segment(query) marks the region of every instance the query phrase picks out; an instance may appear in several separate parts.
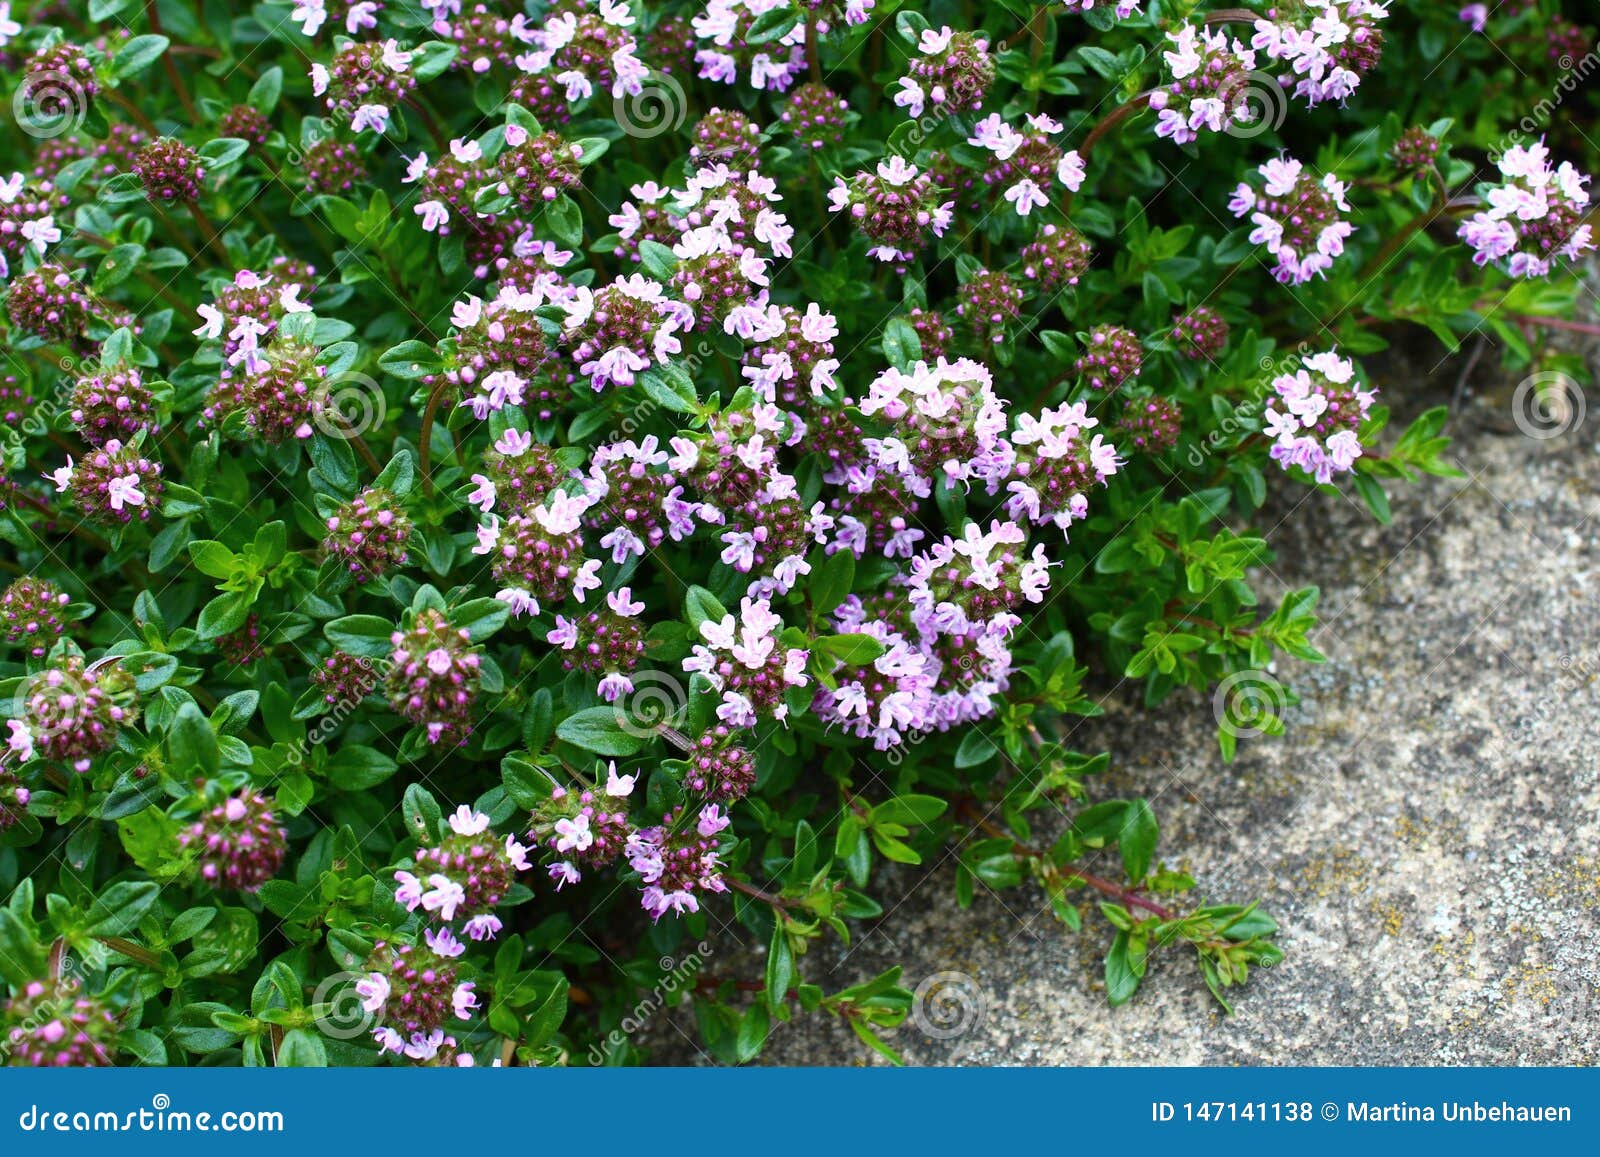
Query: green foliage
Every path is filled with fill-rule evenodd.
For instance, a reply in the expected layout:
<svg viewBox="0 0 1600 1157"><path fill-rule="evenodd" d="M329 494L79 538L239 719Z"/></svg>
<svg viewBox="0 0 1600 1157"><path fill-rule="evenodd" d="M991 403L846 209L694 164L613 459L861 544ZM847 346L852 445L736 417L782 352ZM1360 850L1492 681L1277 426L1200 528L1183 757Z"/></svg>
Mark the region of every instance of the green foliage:
<svg viewBox="0 0 1600 1157"><path fill-rule="evenodd" d="M1319 661L1316 588L1259 594L1277 523L1349 498L1389 522L1397 483L1456 473L1443 397L1393 368L1492 342L1506 367L1534 378L1571 370L1537 339L1579 296L1571 270L1525 281L1473 265L1454 228L1551 90L1552 0L1494 16L1494 38L1465 36L1453 5L1392 5L1382 57L1347 103L1307 108L1270 82L1264 121L1179 146L1152 132L1167 32L1214 7L1160 0L1121 20L1112 6L878 2L866 24L783 4L748 21L733 87L663 57L662 20L699 13L699 3L634 4L646 92L538 97L506 59L472 60L410 0L385 4L370 35L411 52L383 131L360 130L318 72L351 49L337 20L307 37L281 0L246 7L94 0L57 28L54 5L10 43L0 93L24 131L0 135L4 348L0 420L0 531L7 570L55 585L0 607L0 694L12 737L0 768L0 1030L33 982L69 983L113 1013L121 1064L292 1066L403 1064L373 1033L392 1024L356 991L450 924L465 946L431 971L452 976L435 1063L638 1063L650 1019L673 1015L721 1063L753 1061L776 1027L806 1015L837 1018L875 1055L897 1062L928 1000L919 977L824 974L810 950L886 916L874 890L897 865L938 872L964 907L1012 887L1046 899L1063 932L1100 937L1108 1002L1134 999L1156 954L1189 955L1221 1007L1283 955L1244 881L1213 894L1181 870L1151 800L1104 786L1113 753L1075 750L1069 737L1126 683L1151 707L1211 713L1222 759L1292 724L1296 664ZM1286 152L1347 184L1351 235L1325 275L1284 287L1228 201L1263 161ZM1274 382L1336 349L1378 398L1350 426L1361 454L1325 477L1273 455ZM830 197L893 158L941 174L954 219L888 262ZM832 318L832 337L763 337L699 291L707 260L674 227L744 214L762 302L796 327ZM994 51L983 109L907 111L893 99L924 35L969 18ZM1086 179L1019 215L978 125L992 112L1012 127L1054 117L1041 155L1082 149ZM652 206L649 230L626 225L649 184L687 191L714 133L696 128L713 107L748 115L773 200L736 181L730 209L707 188ZM1084 506L1033 519L1015 492L1041 480L1021 419L1078 407L1073 454L1103 436L1117 463L1063 487ZM878 387L965 357L993 389L1006 474L985 479L971 395L906 419ZM838 139L797 140L787 94L748 83L754 47L842 98ZM442 860L482 854L507 877L473 911L502 925L492 939L418 895ZM136 167L132 140L179 142L204 174L199 197L169 197ZM86 61L61 120L29 94L31 62L73 43ZM1018 530L994 578L916 602L995 526ZM1591 166L1589 90L1567 94L1540 129L1555 153ZM1098 329L1129 330L1143 363L1113 390L1090 383ZM649 313L653 340L585 348L598 302ZM976 587L995 594L1016 624L926 627ZM1081 233L1084 268L1057 286L1040 282L1042 241ZM702 868L682 894L651 896L653 840ZM905 716L880 688L900 686L910 651L938 672ZM1203 305L1228 331L1197 357L1174 320ZM1409 126L1438 146L1430 163L1401 165L1394 150ZM889 445L937 462L896 489ZM110 501L109 456L142 479L139 497ZM596 385L594 363L626 347L637 372ZM811 358L806 379L762 380L780 353ZM747 714L727 692L741 665L761 673ZM548 164L507 163L548 130L559 134ZM663 451L668 464L594 454L629 441ZM664 309L601 297L619 275ZM1032 594L1013 580L1036 548L1049 564ZM490 378L514 365L519 389L489 398ZM856 517L878 540L852 549L843 523ZM484 312L511 283L525 291L503 315ZM878 455L871 489L842 471ZM519 345L484 353L513 315ZM998 272L1020 296L979 299ZM599 540L625 522L643 546ZM1152 402L1171 428L1137 423Z"/></svg>

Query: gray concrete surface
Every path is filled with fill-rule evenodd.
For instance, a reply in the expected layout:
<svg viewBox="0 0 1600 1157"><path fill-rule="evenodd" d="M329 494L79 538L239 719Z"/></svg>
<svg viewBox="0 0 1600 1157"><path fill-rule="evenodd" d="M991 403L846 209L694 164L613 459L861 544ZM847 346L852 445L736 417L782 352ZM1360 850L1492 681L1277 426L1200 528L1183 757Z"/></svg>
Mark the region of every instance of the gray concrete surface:
<svg viewBox="0 0 1600 1157"><path fill-rule="evenodd" d="M1291 665L1280 672L1304 696L1285 738L1248 742L1230 767L1217 754L1209 701L1187 694L1149 713L1125 687L1073 741L1081 750L1113 750L1117 762L1095 797L1140 793L1153 798L1163 825L1162 852L1220 901L1260 898L1281 923L1285 962L1254 976L1226 1017L1208 994L1184 948L1167 949L1129 1006L1105 1005L1100 960L1109 938L1102 923L1072 935L1054 921L1036 887L984 894L964 913L953 904L951 864L897 871L886 883L891 918L861 928L852 948L822 947L806 961L807 978L835 991L901 961L908 988L941 971L970 976L968 1029L932 1038L909 1021L890 1039L917 1064L1593 1064L1600 1056L1600 562L1599 414L1563 437L1532 439L1514 424L1512 387L1487 370L1470 379L1452 426L1453 456L1470 477L1394 488L1394 524L1383 528L1348 501L1306 493L1270 513L1278 561L1262 579L1266 594L1312 582L1322 587L1321 666ZM845 1026L816 1016L776 1028L763 1061L776 1064L873 1064ZM1403 382L1424 380L1414 367L1396 365L1385 382L1387 400L1404 412L1440 400ZM665 1060L704 1064L684 1035L669 1031ZM1436 374L1447 398L1459 365Z"/></svg>

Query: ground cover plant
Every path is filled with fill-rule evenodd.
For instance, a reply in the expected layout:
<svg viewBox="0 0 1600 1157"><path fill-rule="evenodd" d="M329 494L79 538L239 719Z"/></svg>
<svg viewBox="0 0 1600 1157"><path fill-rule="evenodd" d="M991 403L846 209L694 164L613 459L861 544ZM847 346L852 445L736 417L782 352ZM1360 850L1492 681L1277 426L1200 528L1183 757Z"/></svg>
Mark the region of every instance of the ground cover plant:
<svg viewBox="0 0 1600 1157"><path fill-rule="evenodd" d="M1282 954L1245 878L1206 890L1179 869L1151 804L1098 786L1115 753L1077 750L1073 730L1125 682L1215 717L1221 753L1283 728L1297 662L1315 662L1316 589L1256 597L1271 550L1254 517L1270 499L1308 518L1319 490L1388 514L1388 487L1450 470L1442 408L1392 426L1381 352L1420 337L1437 360L1486 339L1528 380L1525 421L1556 421L1573 387L1542 335L1574 323L1588 219L1594 37L1547 0L1480 5L1314 0L1242 8L1170 1L900 5L893 0L152 2L0 3L6 121L0 143L0 287L4 336L0 695L8 740L0 767L0 1051L16 1065L621 1064L645 1059L638 1030L662 1005L691 1005L702 1048L727 1063L753 1058L775 1025L801 1015L836 1016L885 1056L915 997L897 970L840 990L807 973L807 949L885 916L873 886L887 866L955 863L956 903L1014 886L1042 892L1066 933L1103 938L1107 999L1132 999L1153 953L1190 956L1219 1002Z"/></svg>

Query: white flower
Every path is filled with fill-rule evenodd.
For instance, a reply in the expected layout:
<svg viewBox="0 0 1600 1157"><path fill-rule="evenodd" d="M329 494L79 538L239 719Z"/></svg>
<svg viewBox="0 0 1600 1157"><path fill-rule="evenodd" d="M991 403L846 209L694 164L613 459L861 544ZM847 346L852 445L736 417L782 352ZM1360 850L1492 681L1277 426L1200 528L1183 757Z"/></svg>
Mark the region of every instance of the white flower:
<svg viewBox="0 0 1600 1157"><path fill-rule="evenodd" d="M449 822L451 829L458 835L475 835L487 830L490 824L490 817L486 814L476 811L464 803L451 815Z"/></svg>
<svg viewBox="0 0 1600 1157"><path fill-rule="evenodd" d="M406 72L409 66L412 58L411 52L400 49L396 40L390 39L384 42L382 59L384 64L393 72Z"/></svg>
<svg viewBox="0 0 1600 1157"><path fill-rule="evenodd" d="M1030 179L1024 178L1005 191L1004 199L1012 203L1018 215L1026 217L1033 207L1046 207L1050 202L1038 185Z"/></svg>
<svg viewBox="0 0 1600 1157"><path fill-rule="evenodd" d="M308 37L315 36L327 19L328 15L325 6L325 0L296 0L295 6L291 11L290 20L300 24L302 33Z"/></svg>
<svg viewBox="0 0 1600 1157"><path fill-rule="evenodd" d="M108 496L112 510L121 510L124 505L140 506L145 502L145 495L140 488L141 478L135 474L115 476L108 484Z"/></svg>
<svg viewBox="0 0 1600 1157"><path fill-rule="evenodd" d="M369 1013L380 1013L390 994L390 984L383 974L376 972L370 972L367 977L357 982L354 986L355 991L363 998L362 1005L363 1010Z"/></svg>
<svg viewBox="0 0 1600 1157"><path fill-rule="evenodd" d="M54 471L46 473L44 477L52 481L55 485L58 493L66 491L71 484L74 470L71 456L69 455L65 466L59 467Z"/></svg>
<svg viewBox="0 0 1600 1157"><path fill-rule="evenodd" d="M18 756L19 760L25 763L34 757L35 752L33 735L27 725L21 720L14 719L6 721L10 732L7 741L8 749Z"/></svg>
<svg viewBox="0 0 1600 1157"><path fill-rule="evenodd" d="M358 107L351 120L352 131L359 132L369 128L381 135L386 132L391 110L386 106L374 104L364 104Z"/></svg>
<svg viewBox="0 0 1600 1157"><path fill-rule="evenodd" d="M32 244L38 254L43 255L48 245L60 241L62 237L60 229L55 226L53 216L48 215L23 223L20 231L23 238Z"/></svg>
<svg viewBox="0 0 1600 1157"><path fill-rule="evenodd" d="M637 778L637 774L630 776L618 776L614 761L608 764L608 776L605 790L607 795L617 798L623 798L629 796L633 791Z"/></svg>
<svg viewBox="0 0 1600 1157"><path fill-rule="evenodd" d="M563 853L573 850L580 852L587 850L593 843L593 834L590 830L588 815L581 813L571 819L565 818L556 821L554 828L557 839L555 846L556 851Z"/></svg>

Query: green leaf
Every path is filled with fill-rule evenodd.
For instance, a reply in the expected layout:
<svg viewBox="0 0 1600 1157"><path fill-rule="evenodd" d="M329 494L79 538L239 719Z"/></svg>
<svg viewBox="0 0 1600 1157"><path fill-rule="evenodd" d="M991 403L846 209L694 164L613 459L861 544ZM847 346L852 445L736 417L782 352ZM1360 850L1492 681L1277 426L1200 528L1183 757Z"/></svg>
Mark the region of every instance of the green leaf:
<svg viewBox="0 0 1600 1157"><path fill-rule="evenodd" d="M851 592L856 570L855 556L851 550L839 550L825 558L823 562L813 570L807 584L813 615L818 616L831 614Z"/></svg>
<svg viewBox="0 0 1600 1157"><path fill-rule="evenodd" d="M700 401L688 373L674 363L668 364L642 372L638 377L639 383L649 397L659 405L672 412L691 414L699 412Z"/></svg>
<svg viewBox="0 0 1600 1157"><path fill-rule="evenodd" d="M445 367L433 347L414 339L401 342L385 351L378 359L378 365L388 375L407 380L413 380L442 372Z"/></svg>
<svg viewBox="0 0 1600 1157"><path fill-rule="evenodd" d="M649 737L624 728L625 717L616 706L605 705L586 709L569 716L557 725L556 736L561 740L588 751L607 757L622 757L632 755L644 749L650 742Z"/></svg>
<svg viewBox="0 0 1600 1157"><path fill-rule="evenodd" d="M788 1020L787 996L796 976L795 964L788 936L780 921L774 927L767 960L765 997L767 1007L773 1017L780 1020Z"/></svg>
<svg viewBox="0 0 1600 1157"><path fill-rule="evenodd" d="M1134 995L1141 980L1133 969L1129 954L1129 932L1118 931L1105 960L1105 978L1108 1002L1113 1006L1124 1004Z"/></svg>
<svg viewBox="0 0 1600 1157"><path fill-rule="evenodd" d="M338 648L354 655L372 658L387 658L393 649L391 638L395 627L387 620L371 615L360 614L347 616L328 623L324 629L325 636Z"/></svg>
<svg viewBox="0 0 1600 1157"><path fill-rule="evenodd" d="M111 74L115 79L122 80L132 76L150 66L168 49L170 42L166 35L144 34L126 40L116 52L111 65Z"/></svg>
<svg viewBox="0 0 1600 1157"><path fill-rule="evenodd" d="M124 243L113 246L102 259L93 279L93 289L98 293L105 293L119 285L135 272L145 253L144 246L133 243Z"/></svg>
<svg viewBox="0 0 1600 1157"><path fill-rule="evenodd" d="M189 543L187 549L194 566L204 574L220 580L230 579L243 565L234 553L220 542L209 540L194 540Z"/></svg>
<svg viewBox="0 0 1600 1157"><path fill-rule="evenodd" d="M573 199L563 194L545 208L545 220L558 241L571 248L578 249L582 247L582 215L578 205Z"/></svg>
<svg viewBox="0 0 1600 1157"><path fill-rule="evenodd" d="M175 715L167 736L168 751L173 767L183 769L186 775L197 772L209 778L217 774L220 764L220 750L216 735L208 721L193 701L187 701L179 708Z"/></svg>
<svg viewBox="0 0 1600 1157"><path fill-rule="evenodd" d="M509 605L495 598L485 597L468 601L454 608L450 613L449 618L452 626L466 630L472 642L481 642L491 637L508 621L510 610Z"/></svg>
<svg viewBox="0 0 1600 1157"><path fill-rule="evenodd" d="M274 65L263 70L251 87L247 95L247 103L261 112L269 115L275 110L281 95L283 79L283 71L281 67Z"/></svg>
<svg viewBox="0 0 1600 1157"><path fill-rule="evenodd" d="M685 610L687 621L691 629L691 638L698 641L700 637L700 625L708 621L719 623L727 616L727 612L719 600L710 592L699 586L690 586L685 593Z"/></svg>
<svg viewBox="0 0 1600 1157"><path fill-rule="evenodd" d="M1124 811L1122 823L1118 838L1118 845L1125 871L1131 882L1140 883L1148 873L1159 835L1157 820L1148 800L1138 799L1129 803Z"/></svg>
<svg viewBox="0 0 1600 1157"><path fill-rule="evenodd" d="M202 610L197 621L197 631L202 639L214 639L240 629L247 620L252 600L245 592L230 591L213 598Z"/></svg>
<svg viewBox="0 0 1600 1157"><path fill-rule="evenodd" d="M816 649L847 667L863 666L873 662L885 652L886 646L875 637L865 634L854 633L821 637L815 641Z"/></svg>
<svg viewBox="0 0 1600 1157"><path fill-rule="evenodd" d="M745 44L756 45L779 39L787 35L800 23L801 17L799 12L791 5L781 5L764 12L756 18L744 35L743 40Z"/></svg>
<svg viewBox="0 0 1600 1157"><path fill-rule="evenodd" d="M356 744L344 744L329 757L325 772L333 786L345 791L363 791L390 778L399 767L392 758L373 748Z"/></svg>
<svg viewBox="0 0 1600 1157"><path fill-rule="evenodd" d="M646 238L639 242L640 261L646 272L653 278L665 282L671 279L678 265L678 258L669 247L653 240Z"/></svg>
<svg viewBox="0 0 1600 1157"><path fill-rule="evenodd" d="M228 167L243 157L250 147L248 141L236 138L218 138L205 143L198 151L201 159L210 170Z"/></svg>
<svg viewBox="0 0 1600 1157"><path fill-rule="evenodd" d="M160 894L160 886L152 881L128 881L112 885L101 892L84 916L84 932L91 936L116 936L124 934L138 924L141 917L156 901Z"/></svg>
<svg viewBox="0 0 1600 1157"><path fill-rule="evenodd" d="M885 326L882 341L882 350L886 359L896 368L904 370L922 358L921 340L909 322L902 318L890 318Z"/></svg>
<svg viewBox="0 0 1600 1157"><path fill-rule="evenodd" d="M402 800L402 809L408 831L420 843L431 843L439 838L442 822L442 812L433 795L421 784L413 783L407 787Z"/></svg>

